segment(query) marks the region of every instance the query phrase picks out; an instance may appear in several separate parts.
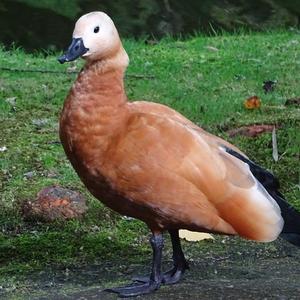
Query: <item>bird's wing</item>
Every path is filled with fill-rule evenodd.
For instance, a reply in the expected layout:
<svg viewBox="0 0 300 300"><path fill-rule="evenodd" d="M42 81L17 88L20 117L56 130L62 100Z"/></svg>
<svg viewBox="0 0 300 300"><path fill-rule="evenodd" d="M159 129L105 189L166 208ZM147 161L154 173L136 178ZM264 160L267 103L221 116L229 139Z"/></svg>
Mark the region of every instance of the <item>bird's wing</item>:
<svg viewBox="0 0 300 300"><path fill-rule="evenodd" d="M147 114L157 115L162 118L166 118L188 126L199 132L200 134L205 136L208 143L212 142L214 144L218 143L219 144L230 148L247 158L247 155L239 149L230 143L218 137L207 132L200 127L195 124L184 116L175 110L163 104L145 101L138 101L129 103L131 110L136 112L143 113L147 112Z"/></svg>
<svg viewBox="0 0 300 300"><path fill-rule="evenodd" d="M184 223L188 222L208 231L231 233L237 233L245 237L256 240L269 241L275 239L281 231L283 225L279 207L252 175L247 165L229 154L225 150L219 143L219 137L213 144L213 137L198 130L189 125L170 118L162 117L154 114L134 112L130 117L127 126L116 147L112 158L114 174L113 182L119 183L118 189L128 197L138 202L142 205L154 207L159 215Z"/></svg>

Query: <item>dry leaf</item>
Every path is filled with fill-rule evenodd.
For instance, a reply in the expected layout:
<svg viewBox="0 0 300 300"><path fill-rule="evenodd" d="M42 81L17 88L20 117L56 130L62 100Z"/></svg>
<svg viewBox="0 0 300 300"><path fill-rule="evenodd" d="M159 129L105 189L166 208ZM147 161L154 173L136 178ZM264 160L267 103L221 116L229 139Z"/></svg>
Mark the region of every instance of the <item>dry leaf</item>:
<svg viewBox="0 0 300 300"><path fill-rule="evenodd" d="M244 107L247 109L255 109L260 108L261 104L261 101L258 96L253 96L249 98L244 102Z"/></svg>
<svg viewBox="0 0 300 300"><path fill-rule="evenodd" d="M255 137L259 135L260 134L267 132L272 132L274 125L264 124L260 125L254 124L255 125L244 126L242 127L229 130L228 133L230 137L233 137L237 135L242 135L250 137Z"/></svg>
<svg viewBox="0 0 300 300"><path fill-rule="evenodd" d="M215 238L211 235L207 233L197 232L186 230L179 230L179 237L188 241L200 241L206 239L213 239Z"/></svg>

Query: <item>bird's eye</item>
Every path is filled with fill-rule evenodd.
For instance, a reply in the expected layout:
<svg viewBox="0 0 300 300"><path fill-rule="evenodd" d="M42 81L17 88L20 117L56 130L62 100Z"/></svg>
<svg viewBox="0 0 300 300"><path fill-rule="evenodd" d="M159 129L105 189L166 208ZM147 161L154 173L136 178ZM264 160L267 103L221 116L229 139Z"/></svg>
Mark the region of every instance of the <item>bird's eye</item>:
<svg viewBox="0 0 300 300"><path fill-rule="evenodd" d="M99 26L96 26L94 29L94 33L98 33L99 31Z"/></svg>

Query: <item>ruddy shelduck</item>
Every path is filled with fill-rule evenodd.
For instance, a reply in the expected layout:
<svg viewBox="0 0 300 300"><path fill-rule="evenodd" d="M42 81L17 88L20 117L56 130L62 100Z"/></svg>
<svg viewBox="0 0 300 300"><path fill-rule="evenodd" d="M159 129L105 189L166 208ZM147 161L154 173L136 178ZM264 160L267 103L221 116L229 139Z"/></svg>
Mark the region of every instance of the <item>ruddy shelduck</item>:
<svg viewBox="0 0 300 300"><path fill-rule="evenodd" d="M66 154L77 173L89 191L106 205L118 213L140 219L146 223L152 232L150 242L153 249L153 257L152 270L149 278L141 278L129 286L109 289L123 297L134 296L149 293L159 288L161 284L172 284L178 282L188 266L181 247L178 233L179 229L221 234L236 235L253 240L267 242L275 240L280 234L290 242L300 245L300 215L286 202L278 191L279 185L277 180L273 175L250 160L239 149L222 139L208 133L171 108L160 104L142 101L128 103L124 85L124 74L129 62L128 56L123 47L117 29L109 16L102 12L92 12L81 17L76 23L71 44L65 54L58 59L62 63L82 57L86 61L65 101L60 121L60 138ZM164 231L169 231L172 240L174 267L162 275L161 261Z"/></svg>

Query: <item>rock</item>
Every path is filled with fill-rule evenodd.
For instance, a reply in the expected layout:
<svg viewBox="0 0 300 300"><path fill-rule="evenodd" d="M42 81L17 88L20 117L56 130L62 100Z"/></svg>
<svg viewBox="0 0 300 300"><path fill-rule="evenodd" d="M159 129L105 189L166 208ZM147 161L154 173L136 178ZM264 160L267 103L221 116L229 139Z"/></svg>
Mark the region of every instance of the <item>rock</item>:
<svg viewBox="0 0 300 300"><path fill-rule="evenodd" d="M32 201L26 201L22 206L22 214L25 220L39 220L47 222L58 220L78 219L84 215L87 210L86 201L85 197L78 192L58 186L50 186L42 189L37 195L36 200Z"/></svg>

